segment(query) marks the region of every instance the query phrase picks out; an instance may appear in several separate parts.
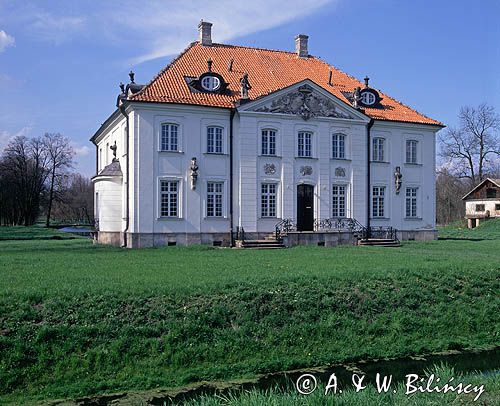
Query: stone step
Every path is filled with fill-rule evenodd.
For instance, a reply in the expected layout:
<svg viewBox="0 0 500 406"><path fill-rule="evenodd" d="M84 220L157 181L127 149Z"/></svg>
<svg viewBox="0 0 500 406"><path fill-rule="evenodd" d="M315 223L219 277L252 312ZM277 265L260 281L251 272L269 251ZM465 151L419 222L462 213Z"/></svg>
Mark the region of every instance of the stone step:
<svg viewBox="0 0 500 406"><path fill-rule="evenodd" d="M236 242L236 246L240 248L253 248L251 249L259 248L263 249L264 248L284 248L283 244L275 240L269 240L265 239L267 240L245 240L243 241L239 240Z"/></svg>
<svg viewBox="0 0 500 406"><path fill-rule="evenodd" d="M400 242L396 240L390 239L367 239L363 240L359 240L357 245L366 246L377 246L394 247L398 247L400 246Z"/></svg>

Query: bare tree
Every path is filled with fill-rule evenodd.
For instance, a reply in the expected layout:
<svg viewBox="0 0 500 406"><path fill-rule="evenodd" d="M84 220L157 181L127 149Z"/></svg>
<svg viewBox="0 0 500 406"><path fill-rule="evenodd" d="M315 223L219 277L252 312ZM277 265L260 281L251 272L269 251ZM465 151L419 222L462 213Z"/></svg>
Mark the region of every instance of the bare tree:
<svg viewBox="0 0 500 406"><path fill-rule="evenodd" d="M47 176L47 155L44 150L40 138L29 139L23 136L17 136L6 146L0 161L1 184L2 192L1 197L2 201L0 205L2 209L0 216L4 224L16 224L33 225L39 213L40 204Z"/></svg>
<svg viewBox="0 0 500 406"><path fill-rule="evenodd" d="M440 136L441 149L440 156L446 163L451 164L457 176L469 179L471 184L474 185L483 180L490 166L496 165L500 156L500 117L495 111L494 107L484 104L480 104L477 108L466 106L461 108L459 115L459 128L450 128Z"/></svg>
<svg viewBox="0 0 500 406"><path fill-rule="evenodd" d="M43 145L47 155L48 159L49 174L48 181L49 184L48 189L48 201L46 221L46 226L49 227L52 208L58 178L64 175L73 165L74 151L70 144L69 139L58 133L46 133L42 139Z"/></svg>
<svg viewBox="0 0 500 406"><path fill-rule="evenodd" d="M438 224L448 224L451 222L458 220L463 219L464 213L465 205L461 198L465 195L470 188L468 184L465 180L453 175L447 168L442 168L437 172L436 185L436 220Z"/></svg>
<svg viewBox="0 0 500 406"><path fill-rule="evenodd" d="M71 174L68 176L61 177L60 181L65 184L59 188L62 192L59 199L54 200L53 213L55 217L63 221L73 223L85 223L89 224L93 223L93 185L90 179L78 174Z"/></svg>

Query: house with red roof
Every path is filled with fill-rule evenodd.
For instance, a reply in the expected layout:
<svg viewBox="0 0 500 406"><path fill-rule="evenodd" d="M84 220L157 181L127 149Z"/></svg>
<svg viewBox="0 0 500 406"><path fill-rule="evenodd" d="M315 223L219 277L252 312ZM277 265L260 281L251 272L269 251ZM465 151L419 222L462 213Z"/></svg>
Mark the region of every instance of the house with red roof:
<svg viewBox="0 0 500 406"><path fill-rule="evenodd" d="M212 43L212 23L200 21L198 41L192 43L145 85L136 84L134 74L130 72L130 83L121 86L115 110L91 138L96 148L95 213L98 242L130 247L202 244L251 247L311 244L330 246L362 240L435 239L435 136L443 125L372 87L367 77L361 82L322 60L308 54L308 36L297 35L294 52Z"/></svg>

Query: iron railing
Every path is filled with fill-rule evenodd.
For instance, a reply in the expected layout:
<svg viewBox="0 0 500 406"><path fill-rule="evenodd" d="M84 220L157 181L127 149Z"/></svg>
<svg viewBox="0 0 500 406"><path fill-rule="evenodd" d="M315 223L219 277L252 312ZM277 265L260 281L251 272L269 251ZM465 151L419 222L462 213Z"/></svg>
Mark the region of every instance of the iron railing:
<svg viewBox="0 0 500 406"><path fill-rule="evenodd" d="M350 232L355 234L360 239L376 238L385 239L391 239L399 242L397 235L397 229L390 227L370 227L369 229L353 218L329 218L325 219L314 219L314 231L323 232ZM292 219L284 219L275 225L275 237L277 241L282 240L283 236L292 231L297 231L297 227L296 222Z"/></svg>

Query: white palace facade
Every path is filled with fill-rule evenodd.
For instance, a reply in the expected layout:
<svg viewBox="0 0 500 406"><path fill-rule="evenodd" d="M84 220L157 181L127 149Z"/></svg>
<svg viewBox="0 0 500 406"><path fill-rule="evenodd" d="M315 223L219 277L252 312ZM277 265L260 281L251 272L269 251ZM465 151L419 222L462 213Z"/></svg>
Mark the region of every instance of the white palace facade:
<svg viewBox="0 0 500 406"><path fill-rule="evenodd" d="M90 140L96 145L95 213L98 242L130 247L202 244L229 246L242 239L262 239L271 236L286 237L289 245L304 243L327 245L350 242L362 232L390 229L397 230L398 239L431 239L435 237L435 136L443 124L421 114L371 87L367 77L363 83L308 53L306 35L297 36L295 53L212 43L210 23L202 21L199 26L199 41L194 42L146 85L136 85L133 75L118 97L117 108Z"/></svg>

